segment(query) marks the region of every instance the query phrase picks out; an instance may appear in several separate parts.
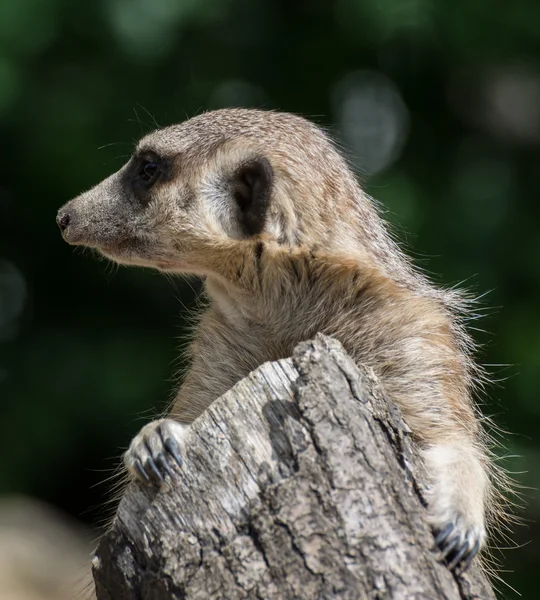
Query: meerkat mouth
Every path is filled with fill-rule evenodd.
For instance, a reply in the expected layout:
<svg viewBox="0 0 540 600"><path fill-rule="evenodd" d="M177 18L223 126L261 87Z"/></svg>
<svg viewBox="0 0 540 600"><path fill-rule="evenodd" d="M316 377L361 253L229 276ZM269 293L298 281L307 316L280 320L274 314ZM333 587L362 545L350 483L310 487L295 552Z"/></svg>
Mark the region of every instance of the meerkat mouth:
<svg viewBox="0 0 540 600"><path fill-rule="evenodd" d="M177 270L179 269L179 265L171 262L157 262L156 265L157 268L162 271L170 271Z"/></svg>
<svg viewBox="0 0 540 600"><path fill-rule="evenodd" d="M153 268L163 272L183 273L187 271L182 263L163 257L154 257L149 253L144 251L144 246L127 241L123 243L112 245L94 246L95 249L109 259L120 264Z"/></svg>

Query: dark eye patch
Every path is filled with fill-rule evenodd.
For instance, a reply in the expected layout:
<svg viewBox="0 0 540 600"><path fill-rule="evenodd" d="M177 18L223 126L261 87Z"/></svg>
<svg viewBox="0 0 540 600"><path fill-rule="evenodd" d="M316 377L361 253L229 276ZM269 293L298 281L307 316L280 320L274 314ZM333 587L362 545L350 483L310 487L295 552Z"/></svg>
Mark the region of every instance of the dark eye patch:
<svg viewBox="0 0 540 600"><path fill-rule="evenodd" d="M164 161L155 153L145 153L135 158L135 181L148 189L158 180L163 172Z"/></svg>
<svg viewBox="0 0 540 600"><path fill-rule="evenodd" d="M150 199L149 193L156 183L167 177L170 172L170 159L165 158L152 151L148 150L136 153L130 162L130 165L126 173L126 183L130 185L136 197L141 204L146 205Z"/></svg>
<svg viewBox="0 0 540 600"><path fill-rule="evenodd" d="M151 160L143 161L138 173L138 177L147 184L150 185L159 175L160 171L158 162Z"/></svg>

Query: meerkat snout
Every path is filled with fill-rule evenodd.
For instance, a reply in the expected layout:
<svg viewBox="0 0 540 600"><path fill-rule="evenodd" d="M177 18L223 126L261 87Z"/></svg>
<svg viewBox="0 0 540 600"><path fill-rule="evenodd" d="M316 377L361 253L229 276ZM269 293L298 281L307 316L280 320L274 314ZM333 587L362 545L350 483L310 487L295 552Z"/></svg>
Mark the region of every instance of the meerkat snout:
<svg viewBox="0 0 540 600"><path fill-rule="evenodd" d="M61 211L57 214L56 221L60 229L63 233L67 228L70 222L70 214L63 211Z"/></svg>
<svg viewBox="0 0 540 600"><path fill-rule="evenodd" d="M63 240L71 244L76 242L76 239L79 235L79 222L80 220L77 215L77 211L73 207L71 202L60 209L56 217L56 222L61 232Z"/></svg>

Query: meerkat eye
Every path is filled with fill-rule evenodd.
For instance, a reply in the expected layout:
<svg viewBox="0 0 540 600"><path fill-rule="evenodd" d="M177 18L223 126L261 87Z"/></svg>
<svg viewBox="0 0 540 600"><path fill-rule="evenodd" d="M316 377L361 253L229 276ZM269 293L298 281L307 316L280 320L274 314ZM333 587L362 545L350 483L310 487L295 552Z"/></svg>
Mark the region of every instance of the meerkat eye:
<svg viewBox="0 0 540 600"><path fill-rule="evenodd" d="M142 164L138 174L138 177L146 183L149 184L155 180L159 174L159 166L157 162L153 161L144 161Z"/></svg>
<svg viewBox="0 0 540 600"><path fill-rule="evenodd" d="M167 160L159 156L153 152L146 152L137 155L133 158L132 165L129 176L133 191L140 201L144 204L148 202L150 197L148 193L151 189L167 172Z"/></svg>

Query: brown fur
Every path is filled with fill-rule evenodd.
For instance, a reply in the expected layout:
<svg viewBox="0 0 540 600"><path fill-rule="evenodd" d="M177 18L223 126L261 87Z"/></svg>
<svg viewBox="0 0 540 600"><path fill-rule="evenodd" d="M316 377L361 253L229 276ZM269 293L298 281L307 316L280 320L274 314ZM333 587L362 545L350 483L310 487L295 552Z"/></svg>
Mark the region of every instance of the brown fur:
<svg viewBox="0 0 540 600"><path fill-rule="evenodd" d="M471 357L472 344L459 316L464 307L460 294L434 287L410 262L390 237L370 198L363 192L346 163L323 132L308 121L293 115L252 110L232 109L203 114L184 123L152 133L141 141L131 162L100 185L67 204L58 214L67 242L94 247L117 262L158 268L172 273L193 273L204 277L210 305L202 317L190 350L192 364L168 416L188 425L225 391L263 362L290 356L295 345L321 332L338 338L356 362L372 367L422 447L431 478L430 519L437 532L452 523L463 546L484 543L486 522L495 507L490 476L492 468L472 398L479 372ZM270 163L273 175L270 198L261 232L248 236L239 225L239 211L229 187L241 166L263 157ZM146 155L156 156L167 165L159 179L144 196L133 192L133 172ZM134 466L142 440L151 440L160 422L150 423L134 441L127 455L130 472L137 477Z"/></svg>

